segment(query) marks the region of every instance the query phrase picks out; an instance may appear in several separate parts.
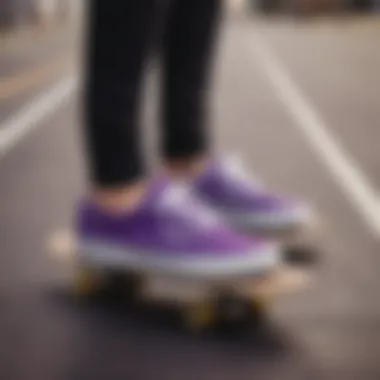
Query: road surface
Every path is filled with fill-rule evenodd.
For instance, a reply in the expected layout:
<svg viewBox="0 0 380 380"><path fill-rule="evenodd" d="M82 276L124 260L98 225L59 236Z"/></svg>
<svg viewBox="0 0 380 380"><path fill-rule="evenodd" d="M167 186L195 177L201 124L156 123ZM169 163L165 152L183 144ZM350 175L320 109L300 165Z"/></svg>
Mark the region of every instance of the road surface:
<svg viewBox="0 0 380 380"><path fill-rule="evenodd" d="M374 23L347 24L334 22L302 24L280 21L257 21L238 16L229 20L223 37L216 83L214 129L218 146L241 154L255 173L271 187L307 198L316 205L324 221L319 247L323 260L313 287L305 292L281 300L274 306L266 330L250 340L224 335L197 337L186 334L160 317L138 312L77 305L58 290L69 278L68 270L49 260L45 252L46 241L54 230L69 225L73 203L84 189L84 165L80 149L78 99L73 83L78 68L70 63L78 59L77 43L71 38L63 36L59 45L44 41L38 48L12 48L1 58L0 73L9 79L1 91L0 123L0 379L126 379L137 380L236 379L375 379L380 377L380 227L377 223L380 211L380 95L380 27ZM153 119L155 90L154 80L148 87L145 117L149 145L154 142Z"/></svg>

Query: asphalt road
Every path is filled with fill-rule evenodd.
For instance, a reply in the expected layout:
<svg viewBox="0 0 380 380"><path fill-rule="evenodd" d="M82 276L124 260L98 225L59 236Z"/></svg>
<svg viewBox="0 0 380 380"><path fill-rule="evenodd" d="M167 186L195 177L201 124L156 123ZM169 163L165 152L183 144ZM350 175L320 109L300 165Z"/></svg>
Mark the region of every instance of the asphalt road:
<svg viewBox="0 0 380 380"><path fill-rule="evenodd" d="M380 86L380 27L374 23L355 25L333 23L295 25L288 22L261 22L237 18L227 22L221 52L216 85L214 129L218 147L240 153L255 173L270 186L308 199L316 205L325 223L318 245L323 259L311 289L279 301L273 308L266 329L254 337L218 334L200 337L186 333L160 315L141 311L77 305L59 290L69 279L69 271L48 259L45 250L46 240L55 229L69 225L73 204L84 187L84 168L78 136L78 100L76 94L44 117L38 117L30 134L24 129L0 157L0 379L132 379L236 379L377 379L380 375L380 243L380 225L376 228L380 207L379 193L380 185ZM9 94L3 93L1 109L0 142L12 116L20 127L20 112L28 108L29 102L39 99L33 109L41 107L41 102L50 109L60 99L49 91L76 72L61 66L35 83L24 73L44 64L58 54L66 54L75 60L78 54L71 43L57 51L56 45L39 54L30 49L10 71L9 66L0 64L0 71L18 83L8 87ZM147 90L146 129L149 144L154 143L153 118L155 81ZM38 97L47 92L51 101L42 100ZM45 58L39 62L38 54Z"/></svg>

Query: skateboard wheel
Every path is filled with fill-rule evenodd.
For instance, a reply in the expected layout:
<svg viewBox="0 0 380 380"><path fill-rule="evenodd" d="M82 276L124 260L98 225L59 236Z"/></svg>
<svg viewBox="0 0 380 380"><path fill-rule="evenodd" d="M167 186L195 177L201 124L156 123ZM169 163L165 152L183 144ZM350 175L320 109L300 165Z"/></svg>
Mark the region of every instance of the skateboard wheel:
<svg viewBox="0 0 380 380"><path fill-rule="evenodd" d="M88 296L92 295L98 291L101 285L101 279L98 273L92 269L83 267L81 267L76 269L75 273L74 284L74 290L76 295L83 296Z"/></svg>
<svg viewBox="0 0 380 380"><path fill-rule="evenodd" d="M132 274L130 273L125 276L124 281L124 293L128 300L134 299L139 296L141 292L144 285L144 277L140 275Z"/></svg>
<svg viewBox="0 0 380 380"><path fill-rule="evenodd" d="M253 312L262 312L266 310L269 306L270 302L270 298L268 297L258 297L260 298L255 298L252 302L252 308Z"/></svg>
<svg viewBox="0 0 380 380"><path fill-rule="evenodd" d="M269 297L262 297L252 300L251 304L251 308L250 319L254 326L259 325L261 324L268 309L270 301L271 301Z"/></svg>
<svg viewBox="0 0 380 380"><path fill-rule="evenodd" d="M244 320L250 313L250 306L249 301L245 299L232 294L224 294L218 298L218 311L221 317L222 321L228 323L232 322L234 323L238 321Z"/></svg>
<svg viewBox="0 0 380 380"><path fill-rule="evenodd" d="M200 304L190 305L184 313L184 317L186 325L190 330L199 332L211 326L215 322L216 318L216 314L215 309L212 304L206 302Z"/></svg>
<svg viewBox="0 0 380 380"><path fill-rule="evenodd" d="M112 270L108 270L103 273L102 288L104 287L105 295L109 296L114 299L125 299L129 300L134 299L140 290L141 282L140 278L136 275L119 270L118 271Z"/></svg>

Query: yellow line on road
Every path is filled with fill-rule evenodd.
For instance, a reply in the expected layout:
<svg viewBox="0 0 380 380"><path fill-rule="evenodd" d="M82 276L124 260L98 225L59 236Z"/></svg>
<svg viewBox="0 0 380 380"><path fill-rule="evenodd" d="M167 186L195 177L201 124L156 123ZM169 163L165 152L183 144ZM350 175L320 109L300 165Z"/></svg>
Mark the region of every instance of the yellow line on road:
<svg viewBox="0 0 380 380"><path fill-rule="evenodd" d="M29 67L13 76L3 77L0 78L0 99L1 101L9 99L27 91L28 90L54 76L61 72L65 69L69 67L70 59L70 55L66 52L55 56L48 60L43 62L43 63L31 68Z"/></svg>

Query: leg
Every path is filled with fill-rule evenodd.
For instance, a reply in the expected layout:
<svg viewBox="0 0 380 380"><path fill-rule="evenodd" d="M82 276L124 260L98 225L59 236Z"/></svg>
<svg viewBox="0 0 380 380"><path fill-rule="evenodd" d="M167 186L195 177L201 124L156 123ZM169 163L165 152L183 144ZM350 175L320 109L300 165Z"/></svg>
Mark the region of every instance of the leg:
<svg viewBox="0 0 380 380"><path fill-rule="evenodd" d="M89 43L87 55L85 98L85 115L84 126L91 172L91 179L96 188L120 187L133 182L141 175L143 170L140 149L140 141L138 121L138 105L143 74L149 51L151 39L153 35L152 25L155 25L157 13L157 0L92 0L89 21Z"/></svg>
<svg viewBox="0 0 380 380"><path fill-rule="evenodd" d="M259 190L258 185L247 176L241 175L241 168L218 160L207 159L209 152L207 133L207 97L212 62L213 50L222 4L220 0L178 0L173 2L169 14L164 41L164 100L163 114L164 130L164 153L169 171L175 175L195 175L194 187L199 195L219 212L224 212L226 220L236 227L264 229L276 232L282 229L297 229L312 221L310 208L302 202L294 201Z"/></svg>
<svg viewBox="0 0 380 380"><path fill-rule="evenodd" d="M125 207L125 193L128 199L127 204L131 203L131 185L142 172L138 137L137 112L138 98L151 27L155 20L154 0L92 0L95 6L92 22L94 39L91 45L87 94L86 130L92 169L92 180L101 195L80 204L76 223L79 261L111 268L119 267L125 270L167 273L181 273L186 276L231 274L235 275L246 274L248 269L254 271L266 271L273 261L260 259L261 255L272 255L275 261L272 244L240 235L226 227L221 219L205 206L190 192L164 176L152 181L146 192L133 206L133 210ZM168 157L191 157L202 153L206 144L203 127L204 109L204 94L207 82L211 41L220 0L181 0L174 4L169 22L170 33L164 49L169 52L166 68L168 104L165 108L167 119L166 152ZM108 206L117 210L117 215L109 212Z"/></svg>
<svg viewBox="0 0 380 380"><path fill-rule="evenodd" d="M168 162L187 160L201 156L207 148L208 143L207 134L207 97L215 40L221 13L222 1L218 0L174 0L169 8L166 27L164 35L163 54L163 105L162 109L163 135L163 153Z"/></svg>

